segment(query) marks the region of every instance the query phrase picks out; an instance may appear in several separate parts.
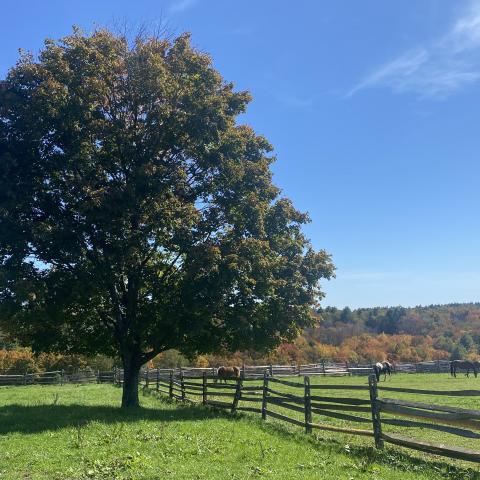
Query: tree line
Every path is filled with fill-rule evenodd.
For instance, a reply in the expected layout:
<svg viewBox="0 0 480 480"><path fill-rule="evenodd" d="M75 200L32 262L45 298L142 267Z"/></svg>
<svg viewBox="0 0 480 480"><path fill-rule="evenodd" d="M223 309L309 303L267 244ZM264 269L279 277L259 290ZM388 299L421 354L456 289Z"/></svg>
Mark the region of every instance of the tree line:
<svg viewBox="0 0 480 480"><path fill-rule="evenodd" d="M414 362L443 359L447 360L465 358L480 359L480 303L435 305L423 307L405 308L400 307L368 308L356 309L327 307L314 312L318 322L317 327L305 329L295 341L283 343L268 354L253 350L240 350L233 353L201 354L189 359L178 350L170 349L156 356L148 366L170 368L182 366L213 367L219 365L266 364L270 363L287 364L294 362L300 364L312 363L324 359L342 362L369 363L386 357L396 361ZM29 349L19 348L13 343L7 343L0 334L0 373L21 373L44 370L48 367L55 369L76 369L88 367L101 370L110 368L114 365L121 366L120 360L113 357L50 354L34 355Z"/></svg>
<svg viewBox="0 0 480 480"><path fill-rule="evenodd" d="M305 329L295 341L283 343L268 355L253 351L239 351L232 355L210 355L197 357L193 363L197 366L213 366L221 364L290 363L310 363L325 359L344 362L368 363L388 358L395 361L415 362L444 359L448 360L468 358L474 360L480 359L480 303L434 305L410 308L398 307L379 307L358 309L327 307L316 310L317 326ZM169 351L154 359L155 365L170 367L192 364L176 351Z"/></svg>

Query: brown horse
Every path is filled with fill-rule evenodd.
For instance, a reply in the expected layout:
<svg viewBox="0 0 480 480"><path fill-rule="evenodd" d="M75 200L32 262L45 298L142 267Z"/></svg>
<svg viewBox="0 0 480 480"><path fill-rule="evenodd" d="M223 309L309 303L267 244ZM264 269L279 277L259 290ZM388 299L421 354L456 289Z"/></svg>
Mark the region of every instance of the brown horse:
<svg viewBox="0 0 480 480"><path fill-rule="evenodd" d="M224 383L227 383L227 379L236 379L240 378L240 368L235 366L231 367L220 366L217 370L217 379L214 381L220 380L220 383L223 379Z"/></svg>
<svg viewBox="0 0 480 480"><path fill-rule="evenodd" d="M462 360L455 360L450 362L450 370L451 376L456 377L456 373L458 369L466 370L466 376L469 377L469 373L470 369L473 370L474 375L476 378L478 373L479 367L479 362L468 361Z"/></svg>

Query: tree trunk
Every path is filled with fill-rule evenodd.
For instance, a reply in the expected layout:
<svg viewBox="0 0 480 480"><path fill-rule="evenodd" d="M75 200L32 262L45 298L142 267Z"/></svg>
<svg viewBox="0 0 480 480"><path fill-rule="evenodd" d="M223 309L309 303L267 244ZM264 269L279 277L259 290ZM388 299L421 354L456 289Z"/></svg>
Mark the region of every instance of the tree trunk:
<svg viewBox="0 0 480 480"><path fill-rule="evenodd" d="M139 383L140 365L132 359L127 360L129 361L123 361L124 373L123 389L122 402L122 408L139 407L139 398L138 391Z"/></svg>

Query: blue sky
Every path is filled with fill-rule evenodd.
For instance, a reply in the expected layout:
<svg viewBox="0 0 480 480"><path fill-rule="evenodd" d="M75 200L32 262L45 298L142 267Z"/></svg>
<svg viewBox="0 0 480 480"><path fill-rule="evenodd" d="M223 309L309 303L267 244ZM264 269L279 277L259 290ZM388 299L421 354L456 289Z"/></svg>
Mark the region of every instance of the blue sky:
<svg viewBox="0 0 480 480"><path fill-rule="evenodd" d="M69 33L74 23L89 31L96 25L110 25L127 20L131 26L164 23L173 34L189 30L197 47L211 54L217 68L240 89L248 89L255 98L243 119L273 143L278 160L274 167L275 181L300 209L309 212L313 221L306 229L315 247L329 250L337 267L337 278L323 285L327 295L322 304L341 306L412 305L480 300L479 210L480 150L480 0L418 0L387 2L380 0L299 0L245 0L236 3L223 0L84 0L80 2L24 0L3 6L0 34L0 77L16 62L19 47L36 52L46 37L56 38Z"/></svg>

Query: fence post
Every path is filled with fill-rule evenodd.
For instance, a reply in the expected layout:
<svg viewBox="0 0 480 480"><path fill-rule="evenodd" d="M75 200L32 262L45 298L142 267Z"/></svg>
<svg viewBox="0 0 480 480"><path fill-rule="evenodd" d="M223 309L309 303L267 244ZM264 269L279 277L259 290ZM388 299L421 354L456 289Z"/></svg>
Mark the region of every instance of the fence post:
<svg viewBox="0 0 480 480"><path fill-rule="evenodd" d="M267 415L267 403L268 391L269 377L267 371L268 370L265 370L264 375L263 386L262 407L262 419L266 421Z"/></svg>
<svg viewBox="0 0 480 480"><path fill-rule="evenodd" d="M231 413L235 413L236 410L238 406L239 401L241 397L243 383L243 379L241 375L237 380L237 383L234 397L231 409Z"/></svg>
<svg viewBox="0 0 480 480"><path fill-rule="evenodd" d="M271 363L269 366L269 372L270 376L273 376L273 366Z"/></svg>
<svg viewBox="0 0 480 480"><path fill-rule="evenodd" d="M322 366L323 374L325 374L325 361L326 360L322 359Z"/></svg>
<svg viewBox="0 0 480 480"><path fill-rule="evenodd" d="M202 396L202 401L203 405L207 405L208 401L207 392L207 374L205 370L203 373Z"/></svg>
<svg viewBox="0 0 480 480"><path fill-rule="evenodd" d="M148 367L147 368L145 374L145 388L148 389L149 387L149 376L150 378L149 371L150 371Z"/></svg>
<svg viewBox="0 0 480 480"><path fill-rule="evenodd" d="M310 384L310 380L308 376L304 376L304 403L305 425L305 430L307 434L312 433L312 426L311 428L312 420L311 399L310 397L311 393Z"/></svg>
<svg viewBox="0 0 480 480"><path fill-rule="evenodd" d="M376 448L383 449L382 433L380 412L377 400L378 398L377 381L375 375L369 375L369 386L371 405L372 420L375 443Z"/></svg>
<svg viewBox="0 0 480 480"><path fill-rule="evenodd" d="M62 369L60 373L60 385L63 385L64 381L64 370Z"/></svg>
<svg viewBox="0 0 480 480"><path fill-rule="evenodd" d="M181 400L184 401L185 401L186 396L185 393L184 374L182 369L180 374L181 386Z"/></svg>
<svg viewBox="0 0 480 480"><path fill-rule="evenodd" d="M173 382L174 374L172 370L170 373L169 391L169 397L172 398L173 398Z"/></svg>
<svg viewBox="0 0 480 480"><path fill-rule="evenodd" d="M157 366L156 383L156 390L158 393L160 386L160 374L159 369Z"/></svg>

